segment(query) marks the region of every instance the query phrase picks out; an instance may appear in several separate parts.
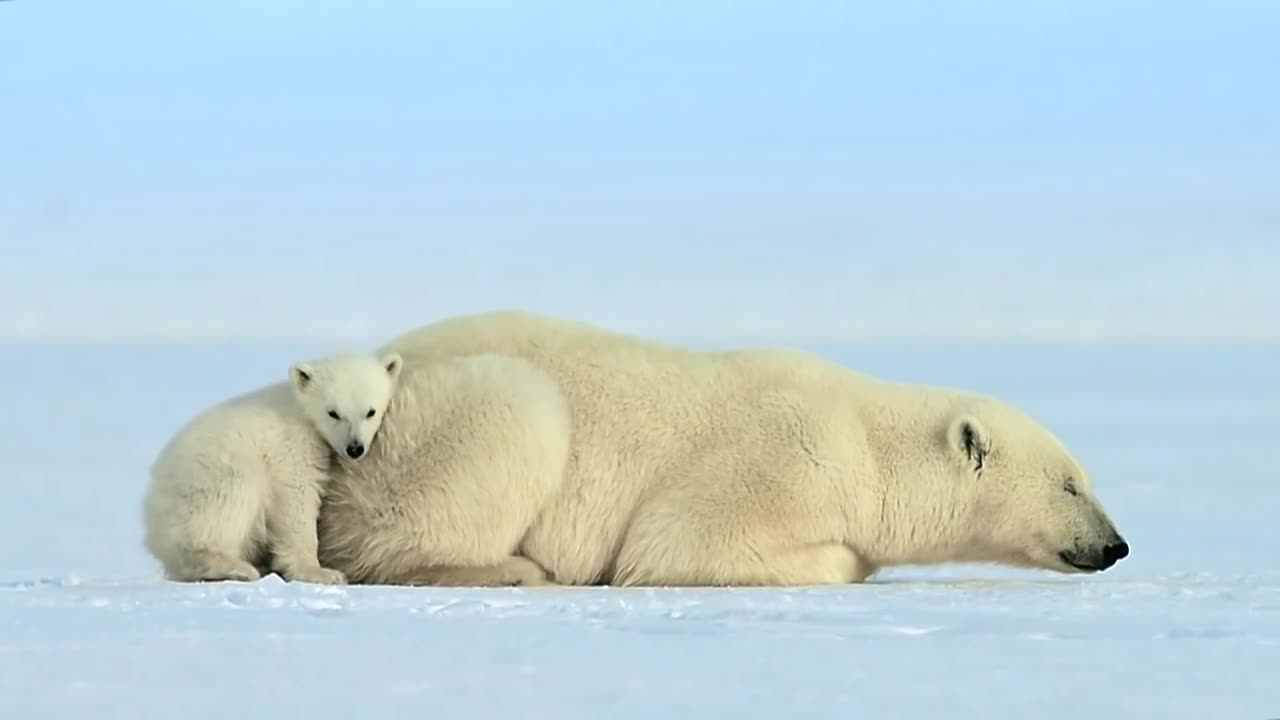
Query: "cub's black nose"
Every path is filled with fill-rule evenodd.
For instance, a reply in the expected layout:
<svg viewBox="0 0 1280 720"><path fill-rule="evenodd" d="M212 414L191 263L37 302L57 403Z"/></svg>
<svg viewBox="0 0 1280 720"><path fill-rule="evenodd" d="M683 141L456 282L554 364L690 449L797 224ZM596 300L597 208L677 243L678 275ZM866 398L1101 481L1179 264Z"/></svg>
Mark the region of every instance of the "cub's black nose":
<svg viewBox="0 0 1280 720"><path fill-rule="evenodd" d="M358 442L353 442L346 447L346 454L352 459L358 459L364 454L365 448L363 444Z"/></svg>
<svg viewBox="0 0 1280 720"><path fill-rule="evenodd" d="M1103 561L1104 567L1109 567L1129 555L1130 549L1126 541L1120 540L1119 542L1105 546L1103 550Z"/></svg>

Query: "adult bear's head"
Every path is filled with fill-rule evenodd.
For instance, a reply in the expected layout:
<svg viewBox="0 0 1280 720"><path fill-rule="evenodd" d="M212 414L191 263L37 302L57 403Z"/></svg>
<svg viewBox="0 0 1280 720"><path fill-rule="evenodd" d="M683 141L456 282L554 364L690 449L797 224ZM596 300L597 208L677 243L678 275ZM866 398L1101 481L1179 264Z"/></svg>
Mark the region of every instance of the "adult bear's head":
<svg viewBox="0 0 1280 720"><path fill-rule="evenodd" d="M1094 572L1106 570L1129 554L1129 547L1094 494L1085 469L1055 435L1036 420L997 399L979 398L957 405L945 426L945 437L941 438L953 481L968 489L975 542L981 546L979 554L996 561L1063 572Z"/></svg>

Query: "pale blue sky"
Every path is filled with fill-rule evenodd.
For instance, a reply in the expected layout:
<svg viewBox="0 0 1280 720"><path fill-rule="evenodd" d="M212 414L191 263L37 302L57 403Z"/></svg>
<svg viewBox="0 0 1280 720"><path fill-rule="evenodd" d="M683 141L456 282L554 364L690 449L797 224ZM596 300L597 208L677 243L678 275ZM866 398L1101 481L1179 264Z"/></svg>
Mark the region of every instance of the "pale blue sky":
<svg viewBox="0 0 1280 720"><path fill-rule="evenodd" d="M1280 2L834 2L333 2L286 0L71 2L12 0L0 11L0 337L377 337L452 313L518 305L672 337L836 342L867 337L1236 340L1280 338Z"/></svg>

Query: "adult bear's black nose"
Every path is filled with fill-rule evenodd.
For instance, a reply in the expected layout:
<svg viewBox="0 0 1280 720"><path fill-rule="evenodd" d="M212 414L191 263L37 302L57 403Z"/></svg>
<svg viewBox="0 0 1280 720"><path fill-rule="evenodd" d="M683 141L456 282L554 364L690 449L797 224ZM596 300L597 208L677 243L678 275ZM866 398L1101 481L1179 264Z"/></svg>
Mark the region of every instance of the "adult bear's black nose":
<svg viewBox="0 0 1280 720"><path fill-rule="evenodd" d="M1108 568L1129 555L1130 549L1128 543L1122 539L1117 542L1106 545L1103 550L1103 567Z"/></svg>
<svg viewBox="0 0 1280 720"><path fill-rule="evenodd" d="M363 444L359 442L351 442L346 448L346 454L352 459L358 459L364 454L365 448Z"/></svg>

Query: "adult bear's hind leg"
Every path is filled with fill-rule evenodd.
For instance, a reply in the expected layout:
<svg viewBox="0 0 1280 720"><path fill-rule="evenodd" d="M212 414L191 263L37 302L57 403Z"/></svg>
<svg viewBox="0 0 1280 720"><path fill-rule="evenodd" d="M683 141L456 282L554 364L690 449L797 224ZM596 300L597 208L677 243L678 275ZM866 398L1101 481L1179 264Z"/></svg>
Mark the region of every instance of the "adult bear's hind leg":
<svg viewBox="0 0 1280 720"><path fill-rule="evenodd" d="M421 586L462 587L499 587L548 585L555 584L550 579L546 570L533 561L523 557L513 556L496 564L479 566L429 566L416 569L391 580L391 584Z"/></svg>
<svg viewBox="0 0 1280 720"><path fill-rule="evenodd" d="M680 504L679 509L644 509L637 514L621 548L609 584L624 586L793 586L861 583L877 569L862 559L852 548L840 542L805 540L733 517L731 512L699 513L697 503Z"/></svg>

